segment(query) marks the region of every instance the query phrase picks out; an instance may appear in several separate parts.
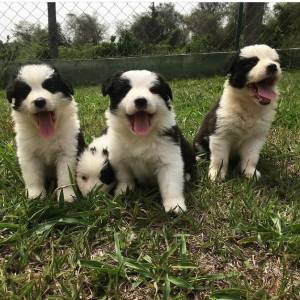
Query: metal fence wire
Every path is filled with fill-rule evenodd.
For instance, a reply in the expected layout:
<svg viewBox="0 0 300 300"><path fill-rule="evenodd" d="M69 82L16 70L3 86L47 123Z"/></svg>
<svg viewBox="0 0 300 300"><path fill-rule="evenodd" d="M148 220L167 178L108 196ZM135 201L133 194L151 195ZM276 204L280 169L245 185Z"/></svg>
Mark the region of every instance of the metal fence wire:
<svg viewBox="0 0 300 300"><path fill-rule="evenodd" d="M8 61L57 58L66 59L92 59L106 57L192 53L222 52L236 50L245 45L256 43L265 43L277 48L295 48L300 47L300 3L233 3L173 2L146 2L141 2L22 2L0 2L0 60Z"/></svg>

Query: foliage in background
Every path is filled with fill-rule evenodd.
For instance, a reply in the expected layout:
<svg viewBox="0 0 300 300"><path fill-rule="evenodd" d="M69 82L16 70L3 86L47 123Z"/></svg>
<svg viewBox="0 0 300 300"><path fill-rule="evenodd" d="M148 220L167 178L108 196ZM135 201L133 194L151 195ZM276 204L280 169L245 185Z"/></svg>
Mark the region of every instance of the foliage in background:
<svg viewBox="0 0 300 300"><path fill-rule="evenodd" d="M107 36L107 27L99 21L96 13L92 15L84 14L78 16L73 14L68 14L66 24L57 24L59 52L59 58L72 59L78 58L93 59L103 57L144 55L199 52L226 51L233 50L237 23L238 3L216 3L200 3L186 16L175 10L174 4L170 3L152 4L146 12L134 16L132 23L119 24L116 34L112 36ZM257 42L266 43L277 48L300 47L300 3L276 3L271 12L266 9L262 26L262 31ZM15 59L19 60L36 59L49 59L47 28L42 28L38 25L23 21L15 25L13 37L8 37L6 42L2 42L6 49L14 49ZM9 59L11 51L0 52L0 60ZM246 40L242 33L241 39Z"/></svg>
<svg viewBox="0 0 300 300"><path fill-rule="evenodd" d="M143 14L136 17L130 29L136 39L148 45L155 44L167 44L175 48L176 47L184 45L186 41L186 33L184 20L182 15L175 10L174 5L170 3L166 3L160 4L155 7L153 2L153 5L149 7L149 11Z"/></svg>
<svg viewBox="0 0 300 300"><path fill-rule="evenodd" d="M97 45L103 40L106 29L104 25L99 22L96 15L82 14L84 15L77 16L73 14L67 14L67 23L65 35L70 44L79 45L86 44L90 43L94 45Z"/></svg>
<svg viewBox="0 0 300 300"><path fill-rule="evenodd" d="M217 51L225 49L229 50L232 46L232 42L235 38L231 34L233 28L226 26L231 23L229 21L230 17L236 13L232 8L236 11L237 4L219 3L199 3L197 8L193 10L191 14L185 18L188 30L192 33L192 38L190 43L187 48L190 52L200 52ZM230 39L228 40L223 37L230 35Z"/></svg>
<svg viewBox="0 0 300 300"><path fill-rule="evenodd" d="M265 39L266 37L266 43L274 44L277 48L293 48L300 47L300 3L277 3L274 7L274 14L270 18L266 24L264 29L266 32Z"/></svg>

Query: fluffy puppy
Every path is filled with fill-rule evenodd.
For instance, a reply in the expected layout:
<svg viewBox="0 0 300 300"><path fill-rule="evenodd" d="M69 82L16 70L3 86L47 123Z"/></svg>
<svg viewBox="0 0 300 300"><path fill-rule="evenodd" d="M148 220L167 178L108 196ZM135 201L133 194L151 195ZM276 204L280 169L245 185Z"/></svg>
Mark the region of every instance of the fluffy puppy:
<svg viewBox="0 0 300 300"><path fill-rule="evenodd" d="M123 73L119 73L106 81L102 87L103 96L110 95L110 106L106 112L106 116L110 141L110 161L116 172L117 184L115 194L120 194L133 189L136 181L141 184L158 183L166 213L171 210L177 213L186 210L184 194L184 178L190 178L195 159L195 155L191 146L184 138L176 124L175 117L171 104L172 94L170 87L160 75L146 70L134 70Z"/></svg>
<svg viewBox="0 0 300 300"><path fill-rule="evenodd" d="M85 196L96 187L100 187L102 191L110 193L114 187L116 183L114 171L110 163L109 158L109 137L105 132L103 135L94 139L84 151L80 156L77 166L76 173L76 180L81 193Z"/></svg>
<svg viewBox="0 0 300 300"><path fill-rule="evenodd" d="M241 49L239 53L234 59L228 71L230 77L225 83L223 93L220 100L206 116L194 140L194 145L195 149L202 152L203 150L210 151L210 155L209 178L214 181L219 176L222 180L226 176L229 158L234 155L238 154L241 160L240 167L243 174L248 178L254 177L258 178L262 175L256 168L259 159L259 155L275 115L279 94L276 85L281 76L281 70L279 62L279 56L275 50L266 45L253 45Z"/></svg>
<svg viewBox="0 0 300 300"><path fill-rule="evenodd" d="M57 70L50 66L45 64L23 65L18 71L16 75L7 88L6 92L8 101L11 103L12 111L12 116L15 126L17 150L17 154L28 195L28 198L44 197L46 193L45 184L46 178L55 176L59 190L63 190L65 201L72 201L74 195L70 180L69 171L74 174L76 163L77 154L81 151L84 146L84 142L83 137L80 132L80 127L77 112L77 106L73 98L73 88L63 80Z"/></svg>

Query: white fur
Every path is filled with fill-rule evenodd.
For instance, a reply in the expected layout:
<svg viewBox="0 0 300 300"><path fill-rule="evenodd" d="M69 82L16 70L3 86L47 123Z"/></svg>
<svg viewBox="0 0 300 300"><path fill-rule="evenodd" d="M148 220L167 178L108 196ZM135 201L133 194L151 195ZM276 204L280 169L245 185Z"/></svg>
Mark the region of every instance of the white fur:
<svg viewBox="0 0 300 300"><path fill-rule="evenodd" d="M209 176L212 181L216 180L218 176L223 180L226 176L229 158L235 154L239 154L241 158L241 171L248 179L254 176L258 179L261 175L256 168L259 159L259 155L275 115L278 99L273 99L269 105L264 106L258 103L257 99L253 95L249 89L245 87L241 89L235 88L229 85L228 81L225 81L223 94L221 98L219 107L216 112L217 117L216 130L214 134L210 136L209 145L211 153L209 171ZM274 62L279 70L278 75L279 78L281 74L277 51L265 45L256 45L246 47L241 50L240 56L247 57L257 56L260 60L257 64L248 74L247 83L262 81L266 76L266 66Z"/></svg>
<svg viewBox="0 0 300 300"><path fill-rule="evenodd" d="M100 172L108 158L107 156L103 154L103 150L106 149L109 151L109 136L106 134L94 139L81 155L78 162L76 172L76 178L78 186L84 197L92 190L97 187L100 187L102 191L106 192L110 192L113 187L116 184L114 183L107 185L101 182L100 177L99 179ZM92 148L96 149L95 151L91 151Z"/></svg>
<svg viewBox="0 0 300 300"><path fill-rule="evenodd" d="M183 160L181 154L180 147L176 145L167 137L163 137L159 134L164 130L176 125L175 116L174 112L166 107L164 101L159 95L151 93L149 89L157 79L157 74L145 70L143 71L131 71L123 73L122 78L126 78L130 80L132 88L122 100L119 105L117 110L114 114L109 110L106 111L106 115L108 128L108 133L110 140L110 160L116 171L116 175L118 182L116 189L116 195L123 193L127 190L133 190L135 185L135 180L143 184L158 183L162 198L164 207L167 212L173 210L178 213L186 210L185 200L183 195L184 183L184 171ZM151 130L146 136L138 136L133 133L127 115L135 112L134 100L140 97L147 98L148 104L147 112L153 114L151 122Z"/></svg>
<svg viewBox="0 0 300 300"><path fill-rule="evenodd" d="M64 98L63 93L57 93L53 94L42 87L43 81L52 75L53 69L45 65L28 65L21 68L18 77L29 85L32 89L22 104L18 111L12 110L12 116L15 126L17 149L17 153L23 177L29 198L44 197L46 193L44 185L45 177L51 173L56 172L58 187L63 189L65 201L73 201L74 192L70 181L68 167L73 175L76 166L77 144L77 136L79 132L79 121L77 115L77 105L74 100ZM37 112L33 104L34 99L41 97L46 98L46 110L55 111L55 134L49 139L44 139L39 133L33 114Z"/></svg>

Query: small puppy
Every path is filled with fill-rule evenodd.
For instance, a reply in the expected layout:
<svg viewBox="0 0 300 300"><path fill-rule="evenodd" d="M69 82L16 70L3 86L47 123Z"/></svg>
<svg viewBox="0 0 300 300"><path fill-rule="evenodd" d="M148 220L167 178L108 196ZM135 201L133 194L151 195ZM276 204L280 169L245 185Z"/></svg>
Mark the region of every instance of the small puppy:
<svg viewBox="0 0 300 300"><path fill-rule="evenodd" d="M104 96L110 95L110 105L105 115L107 120L108 134L110 141L110 161L116 172L117 184L115 194L117 195L133 189L136 181L141 184L158 183L166 213L171 210L177 213L186 210L184 194L184 184L185 178L189 179L195 162L195 155L191 146L184 138L176 124L175 117L171 104L172 94L170 87L161 76L146 70L133 70L123 73L118 73L104 83L102 90Z"/></svg>
<svg viewBox="0 0 300 300"><path fill-rule="evenodd" d="M279 62L279 56L275 50L266 45L253 45L241 49L239 54L235 57L228 71L230 75L229 80L225 81L224 90L221 99L207 115L204 120L194 140L194 148L199 151L210 151L210 155L209 178L214 181L219 176L222 180L226 176L229 158L234 155L238 154L241 160L240 165L241 170L247 178L255 177L260 178L260 173L256 168L259 159L259 155L275 115L279 94L276 85L281 76L281 70Z"/></svg>
<svg viewBox="0 0 300 300"><path fill-rule="evenodd" d="M56 177L58 186L63 192L65 201L73 201L74 192L71 186L69 171L74 174L76 163L77 154L84 148L84 142L83 137L80 132L80 126L77 114L77 105L73 98L73 89L61 77L57 70L50 66L45 64L23 65L17 72L16 76L8 86L6 91L8 100L11 104L12 108L12 116L15 126L17 150L17 154L26 188L30 199L46 195L45 183L47 178L52 176Z"/></svg>
<svg viewBox="0 0 300 300"><path fill-rule="evenodd" d="M105 132L103 135L93 140L80 156L77 166L76 174L76 178L78 186L83 196L87 196L87 195L93 188L100 187L102 191L110 193L115 186L116 182L114 171L110 163L109 158L109 137Z"/></svg>

